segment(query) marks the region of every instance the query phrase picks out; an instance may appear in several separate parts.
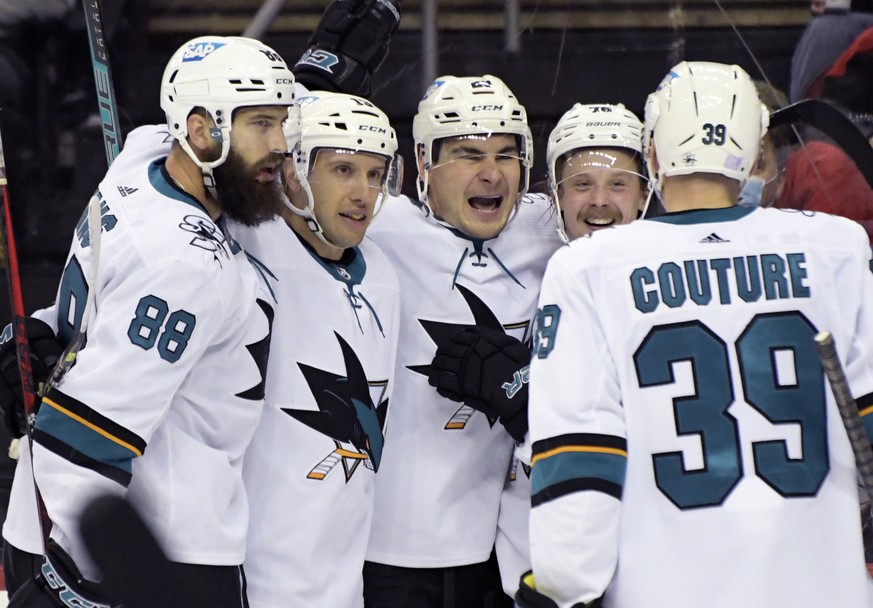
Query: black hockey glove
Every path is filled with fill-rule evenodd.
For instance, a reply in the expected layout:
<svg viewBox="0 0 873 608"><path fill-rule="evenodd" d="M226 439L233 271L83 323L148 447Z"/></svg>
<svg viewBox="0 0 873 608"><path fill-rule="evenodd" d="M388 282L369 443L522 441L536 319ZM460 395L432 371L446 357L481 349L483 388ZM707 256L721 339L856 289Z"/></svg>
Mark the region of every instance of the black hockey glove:
<svg viewBox="0 0 873 608"><path fill-rule="evenodd" d="M369 96L372 74L379 68L387 54L390 39L401 19L400 0L334 0L326 9L317 28L309 40L309 49L298 61L293 70L297 80L310 90L323 90L357 95L365 98Z"/></svg>
<svg viewBox="0 0 873 608"><path fill-rule="evenodd" d="M460 401L492 418L497 418L516 441L522 442L527 431L528 373L530 358L530 349L518 340L499 331L480 326L474 326L460 330L449 343L440 345L432 362L428 381L440 395L455 401Z"/></svg>
<svg viewBox="0 0 873 608"><path fill-rule="evenodd" d="M532 572L528 571L521 578L519 589L514 599L516 608L557 608L557 603L552 599L537 591L535 586L534 579ZM600 598L587 604L577 603L572 608L600 608Z"/></svg>
<svg viewBox="0 0 873 608"><path fill-rule="evenodd" d="M0 346L0 415L2 415L2 424L14 439L23 436L27 431L27 422L15 341L12 335L11 327L7 325L2 335L9 337ZM31 366L35 387L47 380L55 364L62 355L63 350L50 326L34 317L25 317L25 330L29 344Z"/></svg>

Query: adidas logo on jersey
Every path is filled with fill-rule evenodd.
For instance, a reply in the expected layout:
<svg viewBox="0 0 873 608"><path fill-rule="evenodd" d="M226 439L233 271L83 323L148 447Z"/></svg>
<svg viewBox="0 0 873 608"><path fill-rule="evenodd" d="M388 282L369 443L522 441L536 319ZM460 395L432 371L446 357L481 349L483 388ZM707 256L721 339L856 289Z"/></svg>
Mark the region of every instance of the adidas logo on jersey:
<svg viewBox="0 0 873 608"><path fill-rule="evenodd" d="M126 196L134 193L139 189L134 187L121 186L117 186L117 189L122 197L126 197Z"/></svg>
<svg viewBox="0 0 873 608"><path fill-rule="evenodd" d="M725 243L731 241L721 238L717 234L713 232L711 234L700 240L700 243Z"/></svg>

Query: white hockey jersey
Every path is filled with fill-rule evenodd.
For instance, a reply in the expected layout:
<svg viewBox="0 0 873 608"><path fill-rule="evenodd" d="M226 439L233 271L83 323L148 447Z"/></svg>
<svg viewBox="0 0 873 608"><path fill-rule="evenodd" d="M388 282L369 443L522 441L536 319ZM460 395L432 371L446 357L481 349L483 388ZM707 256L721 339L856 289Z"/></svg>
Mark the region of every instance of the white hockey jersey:
<svg viewBox="0 0 873 608"><path fill-rule="evenodd" d="M817 331L831 331L860 407L873 404L873 285L868 238L859 225L839 217L779 210L736 207L678 213L598 232L553 256L543 283L530 377L530 434L533 441L531 549L537 587L566 607L604 595L604 606L614 608L729 608L816 607L869 608L873 601L862 548L856 475L852 451L812 342Z"/></svg>
<svg viewBox="0 0 873 608"><path fill-rule="evenodd" d="M256 261L271 268L268 280L278 298L266 387L267 408L245 458L244 479L252 508L245 568L251 608L323 607L328 608L359 608L363 606L362 569L373 509L375 473L381 474L384 418L391 392L399 322L400 293L396 274L376 244L365 238L358 248L349 249L337 263L322 259L303 243L281 218L254 229L234 230L246 250Z"/></svg>
<svg viewBox="0 0 873 608"><path fill-rule="evenodd" d="M249 511L242 482L242 457L263 410L264 380L273 302L242 250L197 201L175 186L158 156L169 137L154 126L135 131L99 186L103 231L94 305L85 343L73 367L42 401L34 432L34 474L54 525L52 536L71 554L86 576L96 576L78 537L78 516L86 503L100 493L126 494L150 525L171 559L190 564L235 565L243 562ZM66 341L81 321L92 258L86 219L77 228L57 296L57 321L60 338Z"/></svg>
<svg viewBox="0 0 873 608"><path fill-rule="evenodd" d="M446 567L484 562L488 558L495 542L499 505L512 458L514 442L499 422L456 402L441 397L428 383L427 374L438 344L465 326L480 324L502 330L520 339L527 339L546 260L560 245L547 197L527 195L507 227L494 240L471 239L438 223L407 197L389 200L368 231L393 263L401 281L402 313L394 395L386 426L386 449L376 487L376 509L367 560L374 562L412 568Z"/></svg>

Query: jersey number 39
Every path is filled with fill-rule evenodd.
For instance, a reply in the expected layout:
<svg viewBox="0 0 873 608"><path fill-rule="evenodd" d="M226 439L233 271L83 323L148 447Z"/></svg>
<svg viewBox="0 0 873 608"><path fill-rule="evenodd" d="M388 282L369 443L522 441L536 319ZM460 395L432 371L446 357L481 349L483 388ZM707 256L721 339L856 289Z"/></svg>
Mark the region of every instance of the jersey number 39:
<svg viewBox="0 0 873 608"><path fill-rule="evenodd" d="M728 348L724 341L707 326L697 321L653 327L633 357L640 388L674 383L673 364L684 361L691 363L695 394L672 399L677 434L699 436L704 460L702 469L686 470L681 451L660 453L652 455L655 480L660 491L681 509L720 505L744 475L741 453L743 437L736 418L728 412L740 387L747 403L773 424L792 423L800 426L802 457L790 458L784 439L751 442L756 475L783 497L815 496L829 470L826 415L826 392L822 370L813 346L814 327L803 314L796 311L756 315L735 343L740 385L732 376ZM779 366L793 360L793 381L779 383Z"/></svg>

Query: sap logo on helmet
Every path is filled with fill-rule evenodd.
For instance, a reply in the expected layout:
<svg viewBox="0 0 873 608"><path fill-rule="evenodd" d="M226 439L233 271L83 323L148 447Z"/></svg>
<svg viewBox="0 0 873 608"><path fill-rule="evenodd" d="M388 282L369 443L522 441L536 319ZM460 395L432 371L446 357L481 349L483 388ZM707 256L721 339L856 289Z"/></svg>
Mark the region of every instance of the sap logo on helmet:
<svg viewBox="0 0 873 608"><path fill-rule="evenodd" d="M441 80L435 80L426 91L423 97L425 99L432 95L432 94L446 82Z"/></svg>
<svg viewBox="0 0 873 608"><path fill-rule="evenodd" d="M602 112L605 113L609 113L613 111L611 107L607 106L592 106L590 110L594 113Z"/></svg>
<svg viewBox="0 0 873 608"><path fill-rule="evenodd" d="M471 112L488 111L499 111L503 110L504 105L500 104L484 104L482 105L476 105L471 107Z"/></svg>
<svg viewBox="0 0 873 608"><path fill-rule="evenodd" d="M687 166L695 166L697 162L696 156L692 153L685 153L682 158L682 162Z"/></svg>
<svg viewBox="0 0 873 608"><path fill-rule="evenodd" d="M182 59L183 62L200 61L218 49L225 45L225 43L213 42L199 42L193 44L186 48L183 54Z"/></svg>
<svg viewBox="0 0 873 608"><path fill-rule="evenodd" d="M387 133L387 130L385 128L372 125L360 125L359 128L360 131L366 131L378 133Z"/></svg>
<svg viewBox="0 0 873 608"><path fill-rule="evenodd" d="M662 80L655 91L660 91L675 79L680 77L680 74L672 70L662 79Z"/></svg>
<svg viewBox="0 0 873 608"><path fill-rule="evenodd" d="M471 88L477 89L478 88L492 88L492 82L488 80L479 80L471 82Z"/></svg>

